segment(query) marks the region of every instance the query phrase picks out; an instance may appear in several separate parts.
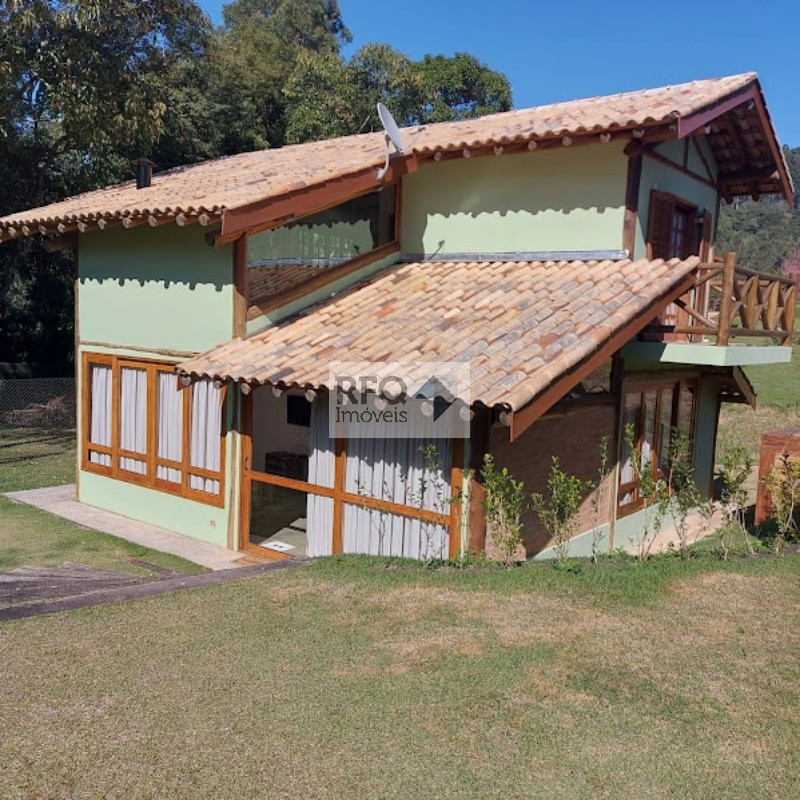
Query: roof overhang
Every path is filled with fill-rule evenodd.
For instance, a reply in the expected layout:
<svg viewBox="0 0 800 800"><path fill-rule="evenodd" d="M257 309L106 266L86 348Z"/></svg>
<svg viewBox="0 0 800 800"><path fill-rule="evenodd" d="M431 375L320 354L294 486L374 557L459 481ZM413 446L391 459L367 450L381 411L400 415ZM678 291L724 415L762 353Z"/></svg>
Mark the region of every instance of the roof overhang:
<svg viewBox="0 0 800 800"><path fill-rule="evenodd" d="M515 439L593 370L651 322L670 303L693 287L699 258L684 260L601 261L417 262L394 265L367 280L247 339L232 339L175 367L186 380L208 379L254 387L271 384L278 391L298 389L315 393L335 389L330 364L347 360L374 370L386 364L468 363L471 387L464 402L494 408Z"/></svg>

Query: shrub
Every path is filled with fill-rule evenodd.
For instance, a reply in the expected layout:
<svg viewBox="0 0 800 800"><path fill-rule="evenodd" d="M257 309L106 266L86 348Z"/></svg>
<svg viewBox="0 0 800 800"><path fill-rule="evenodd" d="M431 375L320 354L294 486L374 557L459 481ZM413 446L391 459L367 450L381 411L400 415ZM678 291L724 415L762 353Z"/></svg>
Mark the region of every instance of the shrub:
<svg viewBox="0 0 800 800"><path fill-rule="evenodd" d="M745 527L745 512L747 505L747 494L745 484L754 467L754 459L750 452L743 445L735 445L723 453L720 462L720 474L722 485L720 497L724 519L724 524L720 538L724 560L728 559L733 543L733 536L737 530L742 533L749 552L754 552Z"/></svg>
<svg viewBox="0 0 800 800"><path fill-rule="evenodd" d="M543 495L536 493L531 494L531 504L542 524L548 531L553 540L557 561L562 562L568 557L569 541L576 534L578 521L577 516L583 493L594 486L591 482L584 481L573 475L568 475L561 470L558 457L553 456L550 473L547 482L547 500Z"/></svg>
<svg viewBox="0 0 800 800"><path fill-rule="evenodd" d="M493 457L486 453L481 471L484 483L487 532L490 536L502 563L509 568L516 562L516 555L522 543L522 525L521 518L528 506L528 502L523 483L514 479L506 467L499 470L495 467Z"/></svg>
<svg viewBox="0 0 800 800"><path fill-rule="evenodd" d="M777 527L777 536L775 542L775 548L778 552L785 542L798 537L798 528L796 513L800 499L800 460L790 457L788 453L783 452L780 456L771 470L762 480L769 491L772 499L771 516Z"/></svg>

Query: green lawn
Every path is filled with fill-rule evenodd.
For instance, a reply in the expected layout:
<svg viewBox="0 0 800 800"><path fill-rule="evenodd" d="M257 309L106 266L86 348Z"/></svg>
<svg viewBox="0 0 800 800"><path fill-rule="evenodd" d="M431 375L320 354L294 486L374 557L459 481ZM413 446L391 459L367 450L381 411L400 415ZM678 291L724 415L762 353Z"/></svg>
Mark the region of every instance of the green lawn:
<svg viewBox="0 0 800 800"><path fill-rule="evenodd" d="M0 765L0 796L7 798L175 798L566 798L790 798L800 794L800 690L796 658L800 648L800 559L788 557L734 562L659 560L647 565L609 562L574 573L533 565L510 572L436 572L351 558L198 590L0 626Z"/></svg>
<svg viewBox="0 0 800 800"><path fill-rule="evenodd" d="M751 366L745 368L746 373L757 391L759 404L797 413L800 409L800 344L795 344L792 349L792 361L788 364Z"/></svg>
<svg viewBox="0 0 800 800"><path fill-rule="evenodd" d="M755 411L748 406L726 404L722 406L718 435L718 454L734 445L742 444L752 452L757 462L762 433L789 427L800 427L800 344L794 344L792 363L745 367L745 371L757 393L757 407ZM751 345L758 341L746 340Z"/></svg>
<svg viewBox="0 0 800 800"><path fill-rule="evenodd" d="M134 544L121 539L88 529L60 518L0 497L0 570L8 570L22 565L55 566L67 562L145 575L154 573L130 560L137 559L180 572L203 572L203 568L177 557ZM0 493L74 482L75 458L74 431L34 431L3 426L0 430Z"/></svg>

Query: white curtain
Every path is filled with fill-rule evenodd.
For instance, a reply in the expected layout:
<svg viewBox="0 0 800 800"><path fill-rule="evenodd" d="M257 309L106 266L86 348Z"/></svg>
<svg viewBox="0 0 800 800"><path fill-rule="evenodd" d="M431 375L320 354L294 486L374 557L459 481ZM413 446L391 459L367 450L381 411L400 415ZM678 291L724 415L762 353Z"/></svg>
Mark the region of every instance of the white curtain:
<svg viewBox="0 0 800 800"><path fill-rule="evenodd" d="M329 438L329 422L326 398L319 398L312 404L310 431L309 483L327 487L333 487L335 456L333 439ZM308 493L307 504L307 555L312 556L330 555L332 551L333 513L333 499Z"/></svg>
<svg viewBox="0 0 800 800"><path fill-rule="evenodd" d="M381 499L445 514L449 513L449 500L451 495L450 474L452 459L452 440L415 437L411 438L375 438L349 439L347 446L345 490L350 493ZM423 559L448 557L448 531L446 527L412 518L369 509L356 505L346 504L344 515L343 552ZM435 446L436 468L428 469L423 449L427 446Z"/></svg>
<svg viewBox="0 0 800 800"><path fill-rule="evenodd" d="M174 373L164 372L158 372L157 429L157 457L178 462L182 461L183 401L183 393L178 390L178 377ZM155 473L159 479L175 483L180 483L182 478L181 471L174 468L159 465Z"/></svg>
<svg viewBox="0 0 800 800"><path fill-rule="evenodd" d="M193 385L189 466L215 471L220 471L221 436L222 426L222 394L211 381L203 380ZM214 494L219 493L220 487L218 480L190 474L190 486L194 489Z"/></svg>
<svg viewBox="0 0 800 800"><path fill-rule="evenodd" d="M122 367L120 371L120 407L119 411L120 441L119 448L144 455L147 454L147 370ZM146 461L128 457L120 457L120 469L139 474L146 474Z"/></svg>
<svg viewBox="0 0 800 800"><path fill-rule="evenodd" d="M112 433L111 429L112 377L112 370L110 366L102 365L91 365L91 391L90 408L91 416L90 423L89 442L111 448ZM108 467L111 467L111 454L91 452L88 459L93 463Z"/></svg>

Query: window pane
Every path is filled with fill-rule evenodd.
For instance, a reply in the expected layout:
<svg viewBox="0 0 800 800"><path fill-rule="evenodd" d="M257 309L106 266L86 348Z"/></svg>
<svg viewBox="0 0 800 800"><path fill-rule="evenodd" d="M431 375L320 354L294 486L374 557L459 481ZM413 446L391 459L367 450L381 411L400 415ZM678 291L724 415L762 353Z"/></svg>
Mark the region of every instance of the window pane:
<svg viewBox="0 0 800 800"><path fill-rule="evenodd" d="M642 397L640 393L626 395L623 423L622 464L620 471L620 484L619 505L623 506L633 502L635 495L635 488L628 488L635 480L634 468L631 458L631 452L628 445L626 432L628 425L633 425L636 433L634 439L638 438L638 429L641 407Z"/></svg>
<svg viewBox="0 0 800 800"><path fill-rule="evenodd" d="M183 406L183 394L178 389L178 378L174 373L159 371L157 375L157 458L177 462L182 462ZM157 478L173 483L181 483L182 471L170 466L158 465L156 471Z"/></svg>
<svg viewBox="0 0 800 800"><path fill-rule="evenodd" d="M657 390L650 390L645 393L644 398L645 409L644 410L644 422L642 438L642 457L643 463L652 461L655 442L656 410L656 403L658 394Z"/></svg>
<svg viewBox="0 0 800 800"><path fill-rule="evenodd" d="M106 447L111 447L112 439L111 423L112 419L112 369L109 365L90 364L90 374L88 378L90 382L90 422L88 434L88 442ZM111 467L111 455L106 453L99 453L90 449L89 460L93 463L108 467Z"/></svg>
<svg viewBox="0 0 800 800"><path fill-rule="evenodd" d="M683 386L680 391L677 426L680 430L691 436L693 432L693 420L695 393L695 387Z"/></svg>
<svg viewBox="0 0 800 800"><path fill-rule="evenodd" d="M664 471L668 468L672 420L672 413L673 399L675 388L674 386L669 386L661 389L660 394L660 404L658 425L657 448L657 462L660 470Z"/></svg>
<svg viewBox="0 0 800 800"><path fill-rule="evenodd" d="M390 242L394 239L395 190L393 186L348 201L332 208L280 227L250 236L249 243L248 297L250 304L258 304L281 292L295 287L318 275L358 256Z"/></svg>
<svg viewBox="0 0 800 800"><path fill-rule="evenodd" d="M307 403L303 395L288 393L275 397L269 387L260 387L253 392L252 399L253 406L252 470L329 487L333 486L334 458L335 441L329 437L329 424L326 397L318 397L312 404L297 406L305 411L309 411L308 425L292 412L292 405L299 401L303 404Z"/></svg>
<svg viewBox="0 0 800 800"><path fill-rule="evenodd" d="M147 372L143 369L122 367L120 371L120 406L119 411L120 449L145 455L147 451ZM146 460L120 456L119 464L121 469L139 474L146 474Z"/></svg>
<svg viewBox="0 0 800 800"><path fill-rule="evenodd" d="M445 559L448 555L449 532L447 527L432 522L370 508L365 504L353 504L345 503L344 508L343 531L343 551L347 553L422 559Z"/></svg>
<svg viewBox="0 0 800 800"><path fill-rule="evenodd" d="M222 393L210 380L196 382L192 388L192 403L189 462L191 467L196 467L214 472L220 472L222 424ZM220 480L197 474L189 470L189 484L191 488L217 495L220 490Z"/></svg>

